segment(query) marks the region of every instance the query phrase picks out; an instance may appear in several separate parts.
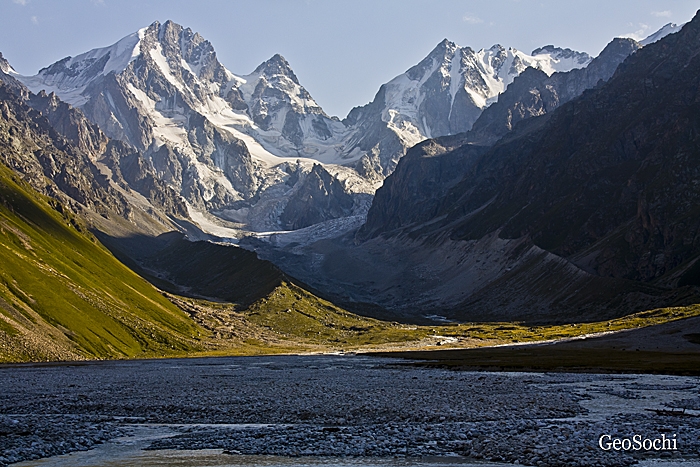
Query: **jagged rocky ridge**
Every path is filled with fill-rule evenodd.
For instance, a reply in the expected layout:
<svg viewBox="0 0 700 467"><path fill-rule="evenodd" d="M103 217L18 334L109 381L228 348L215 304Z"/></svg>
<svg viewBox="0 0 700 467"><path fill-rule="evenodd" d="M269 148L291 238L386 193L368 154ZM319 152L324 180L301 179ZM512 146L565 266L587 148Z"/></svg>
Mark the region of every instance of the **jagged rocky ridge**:
<svg viewBox="0 0 700 467"><path fill-rule="evenodd" d="M86 208L106 216L115 213L123 216L127 215L128 203L121 195L110 187L108 181L99 172L90 159L90 153L75 147L52 127L50 119L28 105L29 101L43 108L47 104L48 96L31 96L31 100L22 99L30 95L21 96L12 92L11 88L0 82L0 104L2 120L2 162L16 171L37 191L60 200L77 211ZM100 138L100 133L90 133L94 138L86 138L93 141ZM60 114L48 113L60 120Z"/></svg>
<svg viewBox="0 0 700 467"><path fill-rule="evenodd" d="M475 142L481 145L491 145L510 131L521 120L551 112L559 106L582 94L585 90L590 89L610 79L617 68L626 58L642 46L630 38L616 38L608 44L600 54L589 63L587 67L566 72L559 72L548 75L540 70L529 68L523 71L499 97L498 101L486 108L474 124L468 136L468 141Z"/></svg>
<svg viewBox="0 0 700 467"><path fill-rule="evenodd" d="M189 203L189 209L206 219L241 230L271 231L289 228L290 222L279 217L291 198L300 188L290 184L289 157L307 173L319 162L336 181L336 193L340 188L355 201L352 209L329 209L312 219L328 220L347 212L356 214L386 175L392 172L407 148L429 136L457 133L468 130L481 112L520 73L530 65L550 73L585 66L590 60L589 55L548 46L529 55L499 46L479 51L459 47L445 39L423 61L382 87L372 103L353 110L343 122L328 116L305 90L284 58L277 54L247 75L234 75L219 62L211 44L192 31L169 21L153 24L108 47L58 61L32 77L16 76L35 92L46 89L79 108L109 136L129 143L144 153L147 165ZM292 223L298 228L309 227L308 221Z"/></svg>
<svg viewBox="0 0 700 467"><path fill-rule="evenodd" d="M5 60L0 70L0 90L4 108L3 116L8 125L9 142L13 150L3 152L3 162L18 172L37 190L58 200L73 211L92 218L95 223L104 225L121 217L137 230L160 231L176 228L169 218L187 218L186 208L177 194L146 165L141 154L126 144L109 138L79 110L59 100L55 94L33 94L11 75L5 72L11 69ZM139 169L121 170L119 165L129 161L140 165ZM136 201L137 193L143 197ZM28 126L27 121L35 122Z"/></svg>

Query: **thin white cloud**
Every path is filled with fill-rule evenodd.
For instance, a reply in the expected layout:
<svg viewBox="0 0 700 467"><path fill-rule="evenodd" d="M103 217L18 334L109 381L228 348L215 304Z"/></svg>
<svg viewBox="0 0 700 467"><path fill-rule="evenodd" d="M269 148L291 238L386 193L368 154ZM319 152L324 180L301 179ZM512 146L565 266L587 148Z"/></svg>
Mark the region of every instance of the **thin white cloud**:
<svg viewBox="0 0 700 467"><path fill-rule="evenodd" d="M652 11L651 14L652 16L659 17L669 18L673 15L672 14L670 10L665 10L663 11Z"/></svg>
<svg viewBox="0 0 700 467"><path fill-rule="evenodd" d="M13 2L13 3L24 6L30 1L28 0L12 0Z"/></svg>
<svg viewBox="0 0 700 467"><path fill-rule="evenodd" d="M649 25L643 23L640 23L635 27L639 28L634 31L623 34L619 37L626 37L631 38L638 41L645 39L649 34ZM636 26L630 23L629 26L632 27Z"/></svg>
<svg viewBox="0 0 700 467"><path fill-rule="evenodd" d="M33 16L30 18L32 23L36 25L39 23L37 16Z"/></svg>
<svg viewBox="0 0 700 467"><path fill-rule="evenodd" d="M103 0L89 0L96 6L105 6L105 1Z"/></svg>
<svg viewBox="0 0 700 467"><path fill-rule="evenodd" d="M478 17L473 15L468 14L463 16L462 20L470 24L479 24L484 22L484 20Z"/></svg>

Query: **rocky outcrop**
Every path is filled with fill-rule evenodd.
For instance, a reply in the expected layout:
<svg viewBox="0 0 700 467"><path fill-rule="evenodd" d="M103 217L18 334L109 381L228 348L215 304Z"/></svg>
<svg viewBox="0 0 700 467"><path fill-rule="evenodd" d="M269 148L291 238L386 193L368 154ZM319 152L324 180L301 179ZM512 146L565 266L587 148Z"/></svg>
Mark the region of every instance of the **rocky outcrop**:
<svg viewBox="0 0 700 467"><path fill-rule="evenodd" d="M367 220L357 234L357 239L367 239L382 233L387 233L399 228L406 232L412 225L417 226L434 218L439 213L445 197L453 186L462 180L463 175L487 148L465 143L463 137L453 136L423 142L411 148L391 176L386 179L383 185L377 192Z"/></svg>
<svg viewBox="0 0 700 467"><path fill-rule="evenodd" d="M232 185L244 199L249 199L254 196L260 183L255 174L255 168L250 154L246 145L239 139L230 134L215 127L203 115L196 113L191 113L188 120L188 140L197 153L201 162L210 164L223 171L226 177Z"/></svg>
<svg viewBox="0 0 700 467"><path fill-rule="evenodd" d="M186 205L177 192L157 175L149 161L145 159L141 153L122 141L110 140L100 160L112 170L112 180L128 191L132 189L143 195L153 206L162 210L167 214L180 218L188 218L189 216Z"/></svg>
<svg viewBox="0 0 700 467"><path fill-rule="evenodd" d="M48 119L54 129L70 142L76 148L95 158L103 151L107 143L108 139L98 126L88 120L81 111L60 100L54 93L47 95L43 90L37 94L32 94L27 102L30 106L39 111Z"/></svg>
<svg viewBox="0 0 700 467"><path fill-rule="evenodd" d="M86 208L105 216L116 215L128 217L130 208L126 199L118 192L111 187L108 181L93 164L89 155L76 148L52 127L50 121L38 111L28 106L22 98L0 83L0 155L3 163L14 170L37 191L57 199L78 212Z"/></svg>
<svg viewBox="0 0 700 467"><path fill-rule="evenodd" d="M499 97L497 102L486 108L473 125L469 140L480 144L491 145L514 128L517 123L528 118L545 114L580 95L586 90L591 89L610 79L617 68L626 58L640 48L640 44L631 39L617 38L608 44L604 50L584 68L555 73L550 76L540 70L529 68L523 71Z"/></svg>
<svg viewBox="0 0 700 467"><path fill-rule="evenodd" d="M281 226L288 230L294 230L309 226L317 223L350 215L353 207L353 198L344 189L340 182L320 165L316 163L310 172L305 177L296 190L290 197L288 202L280 217Z"/></svg>

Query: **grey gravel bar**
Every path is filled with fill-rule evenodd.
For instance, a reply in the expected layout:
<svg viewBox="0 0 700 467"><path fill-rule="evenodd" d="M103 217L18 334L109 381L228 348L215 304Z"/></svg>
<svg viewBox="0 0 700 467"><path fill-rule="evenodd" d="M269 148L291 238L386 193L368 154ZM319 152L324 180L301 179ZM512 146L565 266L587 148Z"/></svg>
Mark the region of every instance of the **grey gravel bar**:
<svg viewBox="0 0 700 467"><path fill-rule="evenodd" d="M465 372L407 366L402 360L330 355L186 359L7 366L0 369L0 465L105 446L111 440L137 439L146 429L160 433L139 444L141 450L155 453L200 450L228 456L233 460L255 456L282 456L286 459L400 459L409 463L434 459L542 466L624 466L642 462L649 465L700 465L700 378L651 375L616 375ZM606 434L613 439L674 439L677 449L653 450L601 449L601 439Z"/></svg>

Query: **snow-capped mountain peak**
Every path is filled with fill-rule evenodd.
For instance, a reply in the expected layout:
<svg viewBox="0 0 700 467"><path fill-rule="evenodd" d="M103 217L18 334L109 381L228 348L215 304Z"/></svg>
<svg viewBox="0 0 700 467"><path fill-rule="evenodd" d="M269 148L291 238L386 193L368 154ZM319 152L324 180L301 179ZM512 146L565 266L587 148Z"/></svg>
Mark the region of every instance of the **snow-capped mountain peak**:
<svg viewBox="0 0 700 467"><path fill-rule="evenodd" d="M541 55L549 56L549 59L556 65L554 65L557 71L568 71L569 69L582 68L588 65L592 59L590 55L584 52L580 52L567 48L561 48L551 45L547 45L532 51L531 56L535 57Z"/></svg>
<svg viewBox="0 0 700 467"><path fill-rule="evenodd" d="M392 170L409 147L427 138L467 131L482 112L528 65L550 73L587 65L587 55L547 45L532 55L498 45L477 51L444 39L419 63L381 87L373 103L354 109L343 122L329 117L301 84L289 63L277 53L246 76L232 73L218 61L213 45L193 30L168 21L149 25L111 45L58 61L31 77L17 77L33 91L55 92L60 98L79 108L110 137L127 141L142 151L159 177L176 189L191 207L191 215L204 222L205 213L248 225L252 230L278 231L280 216L290 198L301 189L297 186L317 161L324 164L324 169L341 183L333 185L339 198L342 189L366 198Z"/></svg>
<svg viewBox="0 0 700 467"><path fill-rule="evenodd" d="M269 79L278 75L282 75L290 79L295 84L299 85L299 82L291 67L285 58L279 54L276 54L268 60L264 62L255 69L252 75L264 76Z"/></svg>
<svg viewBox="0 0 700 467"><path fill-rule="evenodd" d="M304 87L300 84L289 63L281 55L277 54L256 68L253 73L241 77L241 81L235 85L240 91L244 100L248 105L248 112L255 123L264 130L276 129L282 132L289 111L293 112L297 117L302 118L308 114L327 116ZM281 109L285 111L280 114Z"/></svg>
<svg viewBox="0 0 700 467"><path fill-rule="evenodd" d="M469 47L461 47L446 39L441 42L419 63L383 86L381 98L385 101L380 116L406 145L410 146L426 138L468 131L483 109L495 100L515 78L528 67L540 69L550 75L557 71L566 71L587 66L591 59L587 54L548 46L536 50L531 56L513 48L506 48L499 44L477 51Z"/></svg>
<svg viewBox="0 0 700 467"><path fill-rule="evenodd" d="M429 74L435 71L440 66L447 66L452 60L457 48L456 44L444 38L427 56L416 65L407 70L405 74L410 80L423 82Z"/></svg>
<svg viewBox="0 0 700 467"><path fill-rule="evenodd" d="M198 34L171 21L161 24L156 21L149 26L127 36L110 46L92 50L74 57L67 57L39 71L37 75L22 79L30 89L43 89L56 92L63 99L74 105L84 105L90 98L83 94L88 85L111 73L121 74L138 61L137 66L142 66L147 62L179 90L183 90L192 78L213 81L223 84L227 77L226 69L218 62L212 45Z"/></svg>
<svg viewBox="0 0 700 467"><path fill-rule="evenodd" d="M25 83L30 89L41 88L49 92L54 91L67 101L75 105L82 105L86 100L80 98L80 93L89 82L99 76L113 72L118 73L124 70L128 64L137 58L140 52L140 43L146 30L145 28L125 37L111 46L92 50L74 57L69 56L45 68L41 69L37 75L24 79Z"/></svg>
<svg viewBox="0 0 700 467"><path fill-rule="evenodd" d="M0 53L0 71L7 74L17 74L10 64L3 56L1 52Z"/></svg>

